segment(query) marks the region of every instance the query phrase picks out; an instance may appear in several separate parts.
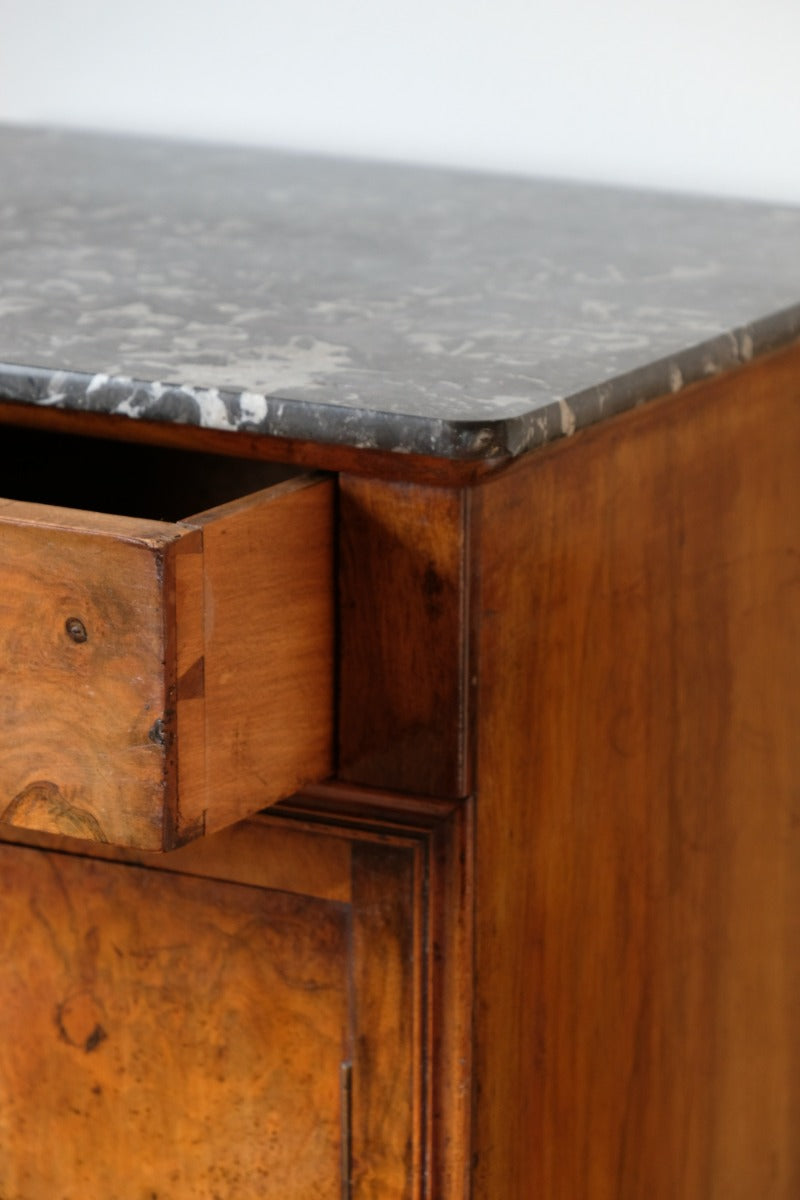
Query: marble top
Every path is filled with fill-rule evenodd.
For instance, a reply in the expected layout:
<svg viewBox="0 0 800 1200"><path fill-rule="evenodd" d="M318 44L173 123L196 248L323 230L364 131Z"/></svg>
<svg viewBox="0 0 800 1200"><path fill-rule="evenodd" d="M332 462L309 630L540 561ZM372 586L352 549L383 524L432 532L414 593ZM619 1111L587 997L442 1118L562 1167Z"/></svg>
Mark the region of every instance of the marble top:
<svg viewBox="0 0 800 1200"><path fill-rule="evenodd" d="M751 358L800 336L800 209L437 169L337 160L258 150L10 127L0 130L0 398L332 443L464 459L513 455Z"/></svg>

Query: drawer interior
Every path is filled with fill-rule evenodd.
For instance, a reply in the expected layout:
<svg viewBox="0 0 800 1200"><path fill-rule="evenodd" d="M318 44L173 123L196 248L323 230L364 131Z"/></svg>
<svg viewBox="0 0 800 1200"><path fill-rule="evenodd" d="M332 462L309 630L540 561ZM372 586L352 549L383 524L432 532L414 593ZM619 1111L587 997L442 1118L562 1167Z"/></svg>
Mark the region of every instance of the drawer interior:
<svg viewBox="0 0 800 1200"><path fill-rule="evenodd" d="M4 498L103 513L111 513L143 519L174 522L271 486L301 474L301 469L187 449L132 443L45 430L3 426L0 430L0 494Z"/></svg>

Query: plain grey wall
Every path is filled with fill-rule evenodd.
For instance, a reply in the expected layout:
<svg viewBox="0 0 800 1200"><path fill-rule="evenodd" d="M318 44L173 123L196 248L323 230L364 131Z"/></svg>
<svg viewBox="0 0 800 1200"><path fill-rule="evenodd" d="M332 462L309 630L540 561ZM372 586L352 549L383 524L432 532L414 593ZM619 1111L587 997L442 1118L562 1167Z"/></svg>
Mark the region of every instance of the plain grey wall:
<svg viewBox="0 0 800 1200"><path fill-rule="evenodd" d="M352 153L800 201L800 2L796 0L662 0L402 0L151 0L0 0L0 119L163 133Z"/></svg>

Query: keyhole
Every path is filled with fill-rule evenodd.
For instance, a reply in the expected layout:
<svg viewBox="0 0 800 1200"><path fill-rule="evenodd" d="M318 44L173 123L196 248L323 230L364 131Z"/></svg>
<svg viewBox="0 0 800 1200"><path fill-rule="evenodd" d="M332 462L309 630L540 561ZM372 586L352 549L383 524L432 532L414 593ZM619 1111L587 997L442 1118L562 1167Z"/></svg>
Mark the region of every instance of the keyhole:
<svg viewBox="0 0 800 1200"><path fill-rule="evenodd" d="M85 626L79 618L75 617L68 617L65 623L65 628L68 636L76 643L85 643L88 639L88 634Z"/></svg>

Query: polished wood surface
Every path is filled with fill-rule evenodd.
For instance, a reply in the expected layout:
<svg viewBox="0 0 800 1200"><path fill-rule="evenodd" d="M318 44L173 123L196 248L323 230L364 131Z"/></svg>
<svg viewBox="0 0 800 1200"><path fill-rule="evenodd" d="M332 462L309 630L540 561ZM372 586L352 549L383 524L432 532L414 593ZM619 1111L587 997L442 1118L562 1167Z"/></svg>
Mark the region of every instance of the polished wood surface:
<svg viewBox="0 0 800 1200"><path fill-rule="evenodd" d="M352 839L354 904L362 915L361 946L369 929L382 950L377 956L355 955L359 968L356 1004L367 1028L381 1033L356 1042L354 1090L359 1145L375 1148L365 1161L362 1150L354 1153L354 1196L392 1197L388 1167L399 1158L409 1166L406 1196L421 1200L462 1200L471 1194L471 1160L473 993L472 960L473 918L473 807L470 800L439 800L336 784L313 787L272 810L262 820L295 819L309 829L325 830L331 821ZM411 1115L414 1140L404 1145L401 1114ZM394 1007L400 998L402 1018Z"/></svg>
<svg viewBox="0 0 800 1200"><path fill-rule="evenodd" d="M52 1196L158 1195L166 1200L237 1200L241 1196L304 1200L318 1196L364 1200L460 1200L468 1097L459 1076L440 1071L441 1053L462 1060L466 1021L452 1006L452 1028L433 1040L429 1015L455 993L441 991L442 965L432 957L433 944L448 950L460 915L442 903L460 893L458 860L446 864L438 847L454 813L448 805L432 806L426 815L389 816L389 797L339 795L335 789L307 797L160 856L7 827L1 834L0 865L6 885L0 898L0 987L6 1000L0 1019L0 1094L15 1101L0 1107L0 1191L23 1200L51 1200ZM343 1120L342 1065L349 1065L352 1081L349 1135ZM440 1099L449 1091L447 1120L426 1106L435 1081ZM42 1159L42 1138L57 1141L53 1154Z"/></svg>
<svg viewBox="0 0 800 1200"><path fill-rule="evenodd" d="M0 843L17 844L56 853L99 859L112 863L140 866L152 871L164 871L297 893L322 899L350 903L352 899L350 845L344 832L337 827L329 831L319 827L303 831L295 825L287 831L282 820L275 832L269 814L258 814L207 837L197 839L167 853L147 851L98 843L88 843L78 838L19 829L8 825L0 826Z"/></svg>
<svg viewBox="0 0 800 1200"><path fill-rule="evenodd" d="M798 543L800 520L800 378L787 355L606 424L536 457L481 489L479 607L481 620L476 855L476 1027L475 1200L642 1200L790 1200L800 1194L800 833L797 786L800 770L800 671Z"/></svg>
<svg viewBox="0 0 800 1200"><path fill-rule="evenodd" d="M261 1197L341 1200L339 1072L348 1034L347 913L343 906L286 894L15 847L0 848L3 887L0 956L4 978L0 1023L0 1132L0 1193L26 1200L49 1200L53 1197Z"/></svg>
<svg viewBox="0 0 800 1200"><path fill-rule="evenodd" d="M332 773L334 702L334 483L327 476L297 476L176 523L38 504L23 500L0 500L0 640L0 720L4 732L0 761L0 822L141 848L168 848L233 821Z"/></svg>
<svg viewBox="0 0 800 1200"><path fill-rule="evenodd" d="M339 715L339 778L360 784L438 796L463 795L470 789L465 748L468 694L466 675L466 594L468 494L459 491L341 477L340 482L339 520L340 636Z"/></svg>
<svg viewBox="0 0 800 1200"><path fill-rule="evenodd" d="M114 1194L112 1181L132 1179L165 1200L273 1194L251 1172L269 1170L287 1200L331 1194L338 1200L793 1200L800 1192L800 919L798 533L800 522L800 349L795 348L583 432L496 474L471 491L346 476L339 497L339 632L341 781L310 788L265 813L164 855L87 840L0 824L4 887L0 903L0 990L10 996L0 1043L0 1096L26 1096L24 1105L0 1104L0 1140L15 1152L0 1165L0 1188L18 1200ZM218 796L228 819L271 796L268 776L230 734L265 687L236 688L250 666L240 646L258 644L276 594L241 564L249 546L276 548L258 497L227 505L170 546L162 583L168 604L185 617L169 626L178 737L168 742L167 767L193 776L167 834L172 840L211 828L202 793ZM296 563L336 517L328 482L286 485L318 514L277 524ZM166 1137L188 1145L184 1111L209 1142L193 1162L167 1165ZM314 567L299 569L294 586L330 620L330 592ZM55 1182L39 1159L41 1109L46 1137L68 1133ZM312 690L332 669L311 644L299 661ZM262 1137L285 1092L286 1147ZM231 961L233 994L208 998L217 963ZM264 787L237 797L231 773L251 768ZM221 633L209 624L220 602L234 617ZM303 1097L321 1114L311 1131ZM273 997L288 1031L267 1012ZM184 611L199 587L203 608Z"/></svg>
<svg viewBox="0 0 800 1200"><path fill-rule="evenodd" d="M409 854L387 855L383 847L361 843L353 851L354 889L361 899L363 916L353 933L353 992L359 1026L371 1034L353 1045L353 1161L351 1178L352 1194L360 1200L381 1200L395 1189L401 1163L406 1184L402 1195L410 1200L421 1198L421 1062L422 1042L420 957L413 952L422 945L421 879L414 874L415 858ZM360 1147L381 1147L382 1153L361 1153ZM375 945L383 947L380 956L373 954Z"/></svg>
<svg viewBox="0 0 800 1200"><path fill-rule="evenodd" d="M103 841L120 841L159 846L165 805L169 804L168 764L158 722L164 716L171 679L165 644L163 580L165 565L175 544L190 533L170 525L19 502L0 501L0 723L4 732L0 752L0 822Z"/></svg>
<svg viewBox="0 0 800 1200"><path fill-rule="evenodd" d="M195 583L183 590L178 579L177 635L192 627L192 613L203 610L194 635L180 644L177 696L179 802L175 841L225 826L297 790L304 783L323 779L333 772L334 670L334 482L330 478L304 475L187 519L187 526L202 530L202 599L199 605ZM196 735L182 740L181 722L188 721Z"/></svg>

